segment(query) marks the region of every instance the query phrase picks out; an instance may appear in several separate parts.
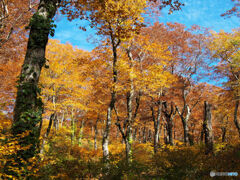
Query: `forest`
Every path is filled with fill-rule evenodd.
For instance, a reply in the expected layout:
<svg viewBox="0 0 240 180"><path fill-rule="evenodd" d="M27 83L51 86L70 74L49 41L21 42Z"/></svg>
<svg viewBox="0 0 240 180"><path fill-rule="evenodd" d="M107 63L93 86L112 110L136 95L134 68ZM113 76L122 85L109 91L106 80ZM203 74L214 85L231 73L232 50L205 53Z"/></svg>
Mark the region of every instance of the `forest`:
<svg viewBox="0 0 240 180"><path fill-rule="evenodd" d="M163 10L167 10L169 14L180 13L186 0L0 0L0 171L0 179L67 179L153 179L157 180L174 179L238 179L240 171L240 116L239 112L240 94L240 27L229 32L222 30L218 32L199 25L188 27L184 24L170 22L164 23L156 20ZM92 51L84 50L67 42L63 43L54 37L57 16L64 16L70 21L88 21L87 25L95 30L98 44ZM222 12L221 18L240 18L240 0L225 0L232 3L232 8ZM87 31L86 25L78 24L80 31Z"/></svg>

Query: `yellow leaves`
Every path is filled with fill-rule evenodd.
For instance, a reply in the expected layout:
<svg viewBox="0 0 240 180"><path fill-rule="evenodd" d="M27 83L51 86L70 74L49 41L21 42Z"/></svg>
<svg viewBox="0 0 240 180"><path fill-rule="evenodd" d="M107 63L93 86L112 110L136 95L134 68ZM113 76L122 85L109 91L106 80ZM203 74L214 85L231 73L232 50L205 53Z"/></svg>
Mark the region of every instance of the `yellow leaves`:
<svg viewBox="0 0 240 180"><path fill-rule="evenodd" d="M227 143L217 143L216 145L215 143L214 152L216 152L217 153L222 151L227 145Z"/></svg>
<svg viewBox="0 0 240 180"><path fill-rule="evenodd" d="M47 56L49 67L48 69L43 69L40 80L43 86L42 97L45 102L46 107L50 110L57 111L66 107L70 106L84 110L86 110L85 102L87 101L87 98L83 99L89 95L89 91L87 89L91 86L91 81L88 79L89 75L90 54L88 52L75 48L69 44L60 44L60 41L54 40L50 40L47 49Z"/></svg>
<svg viewBox="0 0 240 180"><path fill-rule="evenodd" d="M90 12L89 19L91 19L91 24L98 29L98 33L103 35L112 36L112 38L116 38L120 40L125 41L133 37L131 36L140 29L144 20L142 16L147 6L146 0L117 0L119 1L111 0L105 1L88 1L88 5L86 5L86 10ZM82 6L76 6L80 15L81 9L82 11ZM70 14L73 13L70 9Z"/></svg>
<svg viewBox="0 0 240 180"><path fill-rule="evenodd" d="M223 31L221 31L218 33L212 32L212 36L208 45L210 50L212 51L212 57L216 58L221 60L218 65L217 68L218 73L220 73L226 76L232 80L226 85L233 87L238 89L239 85L235 86L235 87L231 85L235 84L239 84L235 75L239 73L240 67L240 30L236 30L231 33L227 33Z"/></svg>
<svg viewBox="0 0 240 180"><path fill-rule="evenodd" d="M109 151L112 153L110 154L116 155L117 154L121 154L124 150L125 145L120 142L115 142L109 145Z"/></svg>

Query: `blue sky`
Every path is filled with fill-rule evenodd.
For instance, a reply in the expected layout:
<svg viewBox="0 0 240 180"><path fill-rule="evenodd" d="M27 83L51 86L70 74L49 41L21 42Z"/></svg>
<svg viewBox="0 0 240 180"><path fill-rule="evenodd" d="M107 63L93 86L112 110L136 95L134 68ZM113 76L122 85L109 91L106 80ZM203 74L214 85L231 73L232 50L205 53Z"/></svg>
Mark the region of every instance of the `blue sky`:
<svg viewBox="0 0 240 180"><path fill-rule="evenodd" d="M222 28L224 31L231 32L232 29L240 27L240 21L238 17L224 18L220 16L220 15L233 7L233 3L229 0L181 0L186 4L183 6L181 11L177 11L170 15L167 14L168 10L167 8L163 10L161 16L159 17L159 21L164 23L169 22L176 22L184 24L188 27L192 26L192 25L196 24L200 26L207 27L215 31L219 32ZM98 44L93 42L97 40L97 37L94 30L87 26L87 23L83 21L77 20L70 22L64 17L59 17L56 23L57 25L53 39L57 39L64 43L68 42L75 46L79 47L78 48L90 51ZM79 29L79 25L86 26L87 30L86 32Z"/></svg>

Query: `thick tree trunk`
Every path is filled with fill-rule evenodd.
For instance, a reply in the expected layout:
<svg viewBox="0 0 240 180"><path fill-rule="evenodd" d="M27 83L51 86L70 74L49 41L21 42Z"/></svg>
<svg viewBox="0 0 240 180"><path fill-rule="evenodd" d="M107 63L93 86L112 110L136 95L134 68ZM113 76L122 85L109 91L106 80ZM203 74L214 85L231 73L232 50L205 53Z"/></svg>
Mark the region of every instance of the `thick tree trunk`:
<svg viewBox="0 0 240 180"><path fill-rule="evenodd" d="M21 159L26 160L32 157L39 152L39 137L41 129L40 129L42 121L43 105L41 99L37 96L40 92L38 85L41 70L45 63L45 51L48 40L48 36L51 31L51 21L55 14L57 9L57 5L61 0L40 0L39 6L37 12L33 16L29 25L30 31L27 48L25 59L22 68L18 83L17 90L17 94L14 111L14 119L12 127L12 131L13 137L26 131L30 131L29 135L21 139L21 146L29 146L31 147L23 151L22 150L17 152L15 162L19 162L21 165Z"/></svg>
<svg viewBox="0 0 240 180"><path fill-rule="evenodd" d="M213 140L212 123L211 106L208 102L205 101L204 104L204 116L203 129L205 136L206 153L207 154L212 153L213 151Z"/></svg>
<svg viewBox="0 0 240 180"><path fill-rule="evenodd" d="M184 142L186 146L189 142L190 144L189 135L189 130L188 123L191 113L191 111L188 105L187 106L184 98L184 106L182 112L179 111L178 107L176 107L176 109L181 119L183 127L184 135ZM185 113L186 110L186 115Z"/></svg>
<svg viewBox="0 0 240 180"><path fill-rule="evenodd" d="M234 122L239 134L239 138L240 136L240 124L239 124L237 116L239 104L239 100L237 99L235 103L234 116Z"/></svg>
<svg viewBox="0 0 240 180"><path fill-rule="evenodd" d="M166 124L167 136L166 143L171 145L175 144L173 142L173 119L176 113L176 111L174 111L173 103L171 101L170 112L167 107L167 102L164 102L163 105L164 109L163 107L163 111L166 119Z"/></svg>
<svg viewBox="0 0 240 180"><path fill-rule="evenodd" d="M126 158L128 164L132 162L132 147L131 149L132 145L132 133L129 133L128 137L125 138L125 144ZM131 131L130 129L129 131Z"/></svg>
<svg viewBox="0 0 240 180"><path fill-rule="evenodd" d="M168 121L167 126L167 130L168 140L167 144L173 145L173 122L172 118L170 118L166 121Z"/></svg>

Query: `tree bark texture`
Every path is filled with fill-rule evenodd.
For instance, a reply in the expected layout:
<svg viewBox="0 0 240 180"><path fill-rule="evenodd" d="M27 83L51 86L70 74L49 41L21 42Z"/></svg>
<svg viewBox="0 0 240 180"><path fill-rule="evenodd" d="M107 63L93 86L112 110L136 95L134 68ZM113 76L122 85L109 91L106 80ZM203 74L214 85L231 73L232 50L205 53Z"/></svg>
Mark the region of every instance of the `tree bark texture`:
<svg viewBox="0 0 240 180"><path fill-rule="evenodd" d="M173 142L173 119L176 113L176 111L174 111L173 103L171 103L170 110L170 112L167 107L167 102L164 102L163 105L163 110L166 120L166 121L167 139L166 137L167 142L166 143L171 145L175 144Z"/></svg>
<svg viewBox="0 0 240 180"><path fill-rule="evenodd" d="M209 103L205 101L204 104L204 116L203 129L205 137L206 153L207 154L212 153L213 151L213 138L212 123L211 106L211 104L207 104Z"/></svg>
<svg viewBox="0 0 240 180"><path fill-rule="evenodd" d="M113 60L113 86L111 92L111 98L107 111L107 117L106 126L103 135L102 145L103 153L103 159L106 163L109 159L109 151L108 147L109 141L109 135L112 118L112 110L114 109L116 98L116 94L115 85L117 82L117 77L118 73L117 68L117 48L120 42L119 40L117 44L115 44L114 39L111 35L112 42Z"/></svg>
<svg viewBox="0 0 240 180"><path fill-rule="evenodd" d="M56 12L58 3L60 3L60 0L40 0L38 9L36 13L32 17L29 25L30 31L26 53L23 65L22 66L21 73L19 77L17 89L17 95L14 110L14 119L12 127L12 131L13 137L26 131L30 131L30 134L19 140L22 147L26 146L31 145L27 150L18 151L16 157L16 162L22 163L20 159L26 160L32 157L39 152L39 137L41 129L43 106L41 99L37 96L40 94L40 90L38 86L39 78L41 70L45 63L45 51L48 40L49 35L52 31L52 19Z"/></svg>
<svg viewBox="0 0 240 180"><path fill-rule="evenodd" d="M159 140L160 123L161 113L162 101L158 100L157 105L157 117L155 117L155 113L153 105L151 108L152 113L152 117L154 124L154 153L157 153Z"/></svg>

